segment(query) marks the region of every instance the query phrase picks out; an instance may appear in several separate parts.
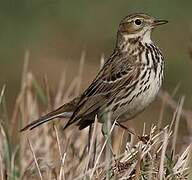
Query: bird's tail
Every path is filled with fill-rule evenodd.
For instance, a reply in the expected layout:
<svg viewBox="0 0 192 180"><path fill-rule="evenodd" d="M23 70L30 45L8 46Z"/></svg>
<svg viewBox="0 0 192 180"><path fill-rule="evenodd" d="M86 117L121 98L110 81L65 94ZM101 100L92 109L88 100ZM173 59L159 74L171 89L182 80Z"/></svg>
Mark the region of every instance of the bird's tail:
<svg viewBox="0 0 192 180"><path fill-rule="evenodd" d="M74 99L73 100L66 104L65 104L57 109L43 116L38 119L27 125L19 131L31 130L42 124L43 124L56 118L71 118L71 117L76 106L79 100L79 97L78 97Z"/></svg>

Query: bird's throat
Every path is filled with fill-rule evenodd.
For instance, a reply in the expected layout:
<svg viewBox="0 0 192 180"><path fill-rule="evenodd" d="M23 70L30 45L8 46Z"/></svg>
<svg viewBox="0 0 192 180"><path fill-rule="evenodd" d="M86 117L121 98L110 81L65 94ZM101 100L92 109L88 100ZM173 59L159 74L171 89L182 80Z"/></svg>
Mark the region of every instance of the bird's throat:
<svg viewBox="0 0 192 180"><path fill-rule="evenodd" d="M122 52L129 52L130 50L132 51L133 49L138 47L139 45L139 43L146 44L144 43L149 43L149 45L152 41L151 40L151 32L149 31L147 31L141 34L135 34L123 35L121 34L118 38L117 43L118 49Z"/></svg>

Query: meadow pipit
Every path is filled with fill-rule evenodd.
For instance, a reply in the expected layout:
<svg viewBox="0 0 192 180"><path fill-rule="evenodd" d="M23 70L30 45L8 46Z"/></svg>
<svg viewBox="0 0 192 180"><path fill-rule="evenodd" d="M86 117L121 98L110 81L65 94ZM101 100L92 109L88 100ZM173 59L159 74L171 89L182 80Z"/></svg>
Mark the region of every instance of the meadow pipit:
<svg viewBox="0 0 192 180"><path fill-rule="evenodd" d="M132 118L146 108L155 98L162 84L164 67L164 62L162 54L159 49L151 39L151 33L153 29L160 25L167 23L169 21L163 20L158 20L146 14L140 13L136 13L127 16L121 21L118 29L117 36L116 45L112 54L106 61L101 69L95 78L86 90L81 95L70 102L64 105L33 122L24 127L21 131L34 128L42 124L55 118L59 118L68 117L69 119L65 127L67 127L74 123L82 129L90 125L94 122L96 114L101 123L102 116L107 112L111 112L111 121L123 122Z"/></svg>

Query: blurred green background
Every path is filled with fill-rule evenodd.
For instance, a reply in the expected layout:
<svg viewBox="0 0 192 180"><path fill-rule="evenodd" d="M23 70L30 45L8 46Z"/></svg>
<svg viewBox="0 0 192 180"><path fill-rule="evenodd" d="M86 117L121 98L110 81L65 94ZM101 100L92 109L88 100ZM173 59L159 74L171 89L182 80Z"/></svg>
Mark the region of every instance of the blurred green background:
<svg viewBox="0 0 192 180"><path fill-rule="evenodd" d="M162 50L166 60L166 72L164 88L171 92L179 82L180 83L179 94L184 94L187 96L185 106L190 108L192 98L191 94L192 86L191 80L192 72L192 61L189 55L189 50L192 37L192 0L187 0L183 1L179 0L133 0L78 0L0 0L0 87L6 83L6 97L10 110L19 91L25 50L30 50L30 68L35 74L40 82L43 80L44 75L47 75L52 91L54 91L63 71L66 70L68 84L74 77L78 68L80 56L82 51L86 51L86 58L83 76L84 79L82 88L85 88L95 75L100 65L100 58L103 53L107 57L113 49L115 42L117 26L121 18L133 12L144 12L156 17L169 20L169 24L156 30L153 34L153 38Z"/></svg>

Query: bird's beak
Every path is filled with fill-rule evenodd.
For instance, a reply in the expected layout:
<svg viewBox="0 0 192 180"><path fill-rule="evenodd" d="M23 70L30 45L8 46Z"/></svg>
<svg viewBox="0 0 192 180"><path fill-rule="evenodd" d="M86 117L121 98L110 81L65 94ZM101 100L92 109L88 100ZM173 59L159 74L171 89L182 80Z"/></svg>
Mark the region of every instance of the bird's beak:
<svg viewBox="0 0 192 180"><path fill-rule="evenodd" d="M168 21L166 20L154 20L152 24L152 26L153 28L157 26L162 25L168 23Z"/></svg>

